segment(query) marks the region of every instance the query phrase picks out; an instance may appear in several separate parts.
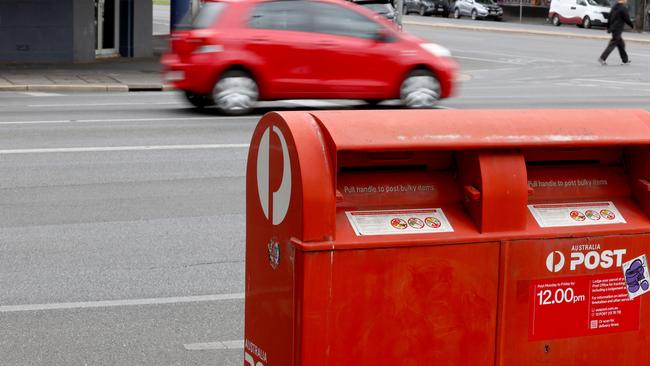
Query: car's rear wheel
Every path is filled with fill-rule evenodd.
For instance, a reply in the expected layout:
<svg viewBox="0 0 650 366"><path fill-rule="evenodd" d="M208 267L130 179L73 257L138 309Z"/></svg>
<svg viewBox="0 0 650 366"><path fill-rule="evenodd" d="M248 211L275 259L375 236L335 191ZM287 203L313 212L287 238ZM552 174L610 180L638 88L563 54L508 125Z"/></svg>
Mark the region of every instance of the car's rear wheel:
<svg viewBox="0 0 650 366"><path fill-rule="evenodd" d="M455 19L459 19L461 16L459 8L455 8L454 11L453 15Z"/></svg>
<svg viewBox="0 0 650 366"><path fill-rule="evenodd" d="M185 96L188 102L195 107L199 108L203 108L208 106L215 105L211 95L205 95L194 93L190 91L185 91Z"/></svg>
<svg viewBox="0 0 650 366"><path fill-rule="evenodd" d="M472 20L476 20L478 17L477 12L474 8L471 12L471 18Z"/></svg>
<svg viewBox="0 0 650 366"><path fill-rule="evenodd" d="M400 98L404 106L408 108L433 108L440 99L441 89L440 83L433 73L427 70L415 70L408 75L401 84L400 91Z"/></svg>
<svg viewBox="0 0 650 366"><path fill-rule="evenodd" d="M253 108L259 97L259 92L257 84L250 74L244 71L227 71L216 84L213 90L213 98L216 105L223 113L230 115L241 115L249 113Z"/></svg>
<svg viewBox="0 0 650 366"><path fill-rule="evenodd" d="M561 24L560 19L558 14L554 14L552 18L552 24L555 26L560 26Z"/></svg>
<svg viewBox="0 0 650 366"><path fill-rule="evenodd" d="M426 13L425 9L422 5L419 10L419 14L420 16L424 16Z"/></svg>
<svg viewBox="0 0 650 366"><path fill-rule="evenodd" d="M592 24L590 18L587 16L586 15L582 22L582 27L586 29L587 29L591 28Z"/></svg>
<svg viewBox="0 0 650 366"><path fill-rule="evenodd" d="M404 15L408 15L408 9L406 5L404 5L402 9L402 14Z"/></svg>

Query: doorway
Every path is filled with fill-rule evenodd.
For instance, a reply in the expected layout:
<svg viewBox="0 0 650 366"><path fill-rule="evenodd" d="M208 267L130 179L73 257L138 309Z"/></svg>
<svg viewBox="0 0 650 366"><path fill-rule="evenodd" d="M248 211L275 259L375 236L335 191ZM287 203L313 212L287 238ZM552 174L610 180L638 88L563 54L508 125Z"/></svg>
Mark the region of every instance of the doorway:
<svg viewBox="0 0 650 366"><path fill-rule="evenodd" d="M95 44L96 56L105 56L119 54L119 0L94 0L95 6L95 25L96 35Z"/></svg>

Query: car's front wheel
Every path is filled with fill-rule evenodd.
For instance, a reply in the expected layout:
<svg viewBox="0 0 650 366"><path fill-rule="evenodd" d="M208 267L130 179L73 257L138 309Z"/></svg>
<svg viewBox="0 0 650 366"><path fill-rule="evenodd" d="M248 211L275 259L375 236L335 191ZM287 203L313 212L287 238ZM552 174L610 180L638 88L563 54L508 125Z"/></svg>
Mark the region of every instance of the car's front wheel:
<svg viewBox="0 0 650 366"><path fill-rule="evenodd" d="M230 115L241 115L249 113L253 108L259 97L259 92L257 84L250 74L244 71L227 71L215 85L213 89L213 98L216 105L223 113Z"/></svg>
<svg viewBox="0 0 650 366"><path fill-rule="evenodd" d="M453 14L453 15L455 19L459 19L461 16L459 8L455 8Z"/></svg>
<svg viewBox="0 0 650 366"><path fill-rule="evenodd" d="M472 20L476 20L478 17L477 11L474 8L471 12L471 18Z"/></svg>
<svg viewBox="0 0 650 366"><path fill-rule="evenodd" d="M587 16L586 15L582 22L582 27L586 29L587 29L591 28L592 24L590 18Z"/></svg>
<svg viewBox="0 0 650 366"><path fill-rule="evenodd" d="M215 105L211 95L207 95L197 94L190 91L185 91L185 97L187 101L195 107L200 108L209 107L207 106Z"/></svg>
<svg viewBox="0 0 650 366"><path fill-rule="evenodd" d="M435 106L440 99L441 89L440 83L433 73L427 70L415 70L408 75L403 81L400 88L400 97L402 104L408 108L431 108Z"/></svg>

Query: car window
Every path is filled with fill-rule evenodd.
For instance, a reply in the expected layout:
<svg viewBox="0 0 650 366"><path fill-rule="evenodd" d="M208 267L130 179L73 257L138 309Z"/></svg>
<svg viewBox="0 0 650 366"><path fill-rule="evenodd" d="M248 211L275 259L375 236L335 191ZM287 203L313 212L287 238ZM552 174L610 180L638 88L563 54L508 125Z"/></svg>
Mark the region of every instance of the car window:
<svg viewBox="0 0 650 366"><path fill-rule="evenodd" d="M363 6L368 8L375 12L382 14L386 14L392 12L392 6L389 4L384 4L370 3L368 4L363 4Z"/></svg>
<svg viewBox="0 0 650 366"><path fill-rule="evenodd" d="M315 32L322 33L347 36L368 39L374 39L382 27L374 21L362 15L338 5L326 3L312 2L310 4L314 20Z"/></svg>
<svg viewBox="0 0 650 366"><path fill-rule="evenodd" d="M178 29L198 29L207 28L211 26L222 12L226 5L225 3L219 2L205 2L196 15L192 15L189 10L176 27Z"/></svg>
<svg viewBox="0 0 650 366"><path fill-rule="evenodd" d="M312 31L308 17L308 12L304 3L295 1L273 1L256 4L252 11L248 23L251 28L279 30L306 31Z"/></svg>

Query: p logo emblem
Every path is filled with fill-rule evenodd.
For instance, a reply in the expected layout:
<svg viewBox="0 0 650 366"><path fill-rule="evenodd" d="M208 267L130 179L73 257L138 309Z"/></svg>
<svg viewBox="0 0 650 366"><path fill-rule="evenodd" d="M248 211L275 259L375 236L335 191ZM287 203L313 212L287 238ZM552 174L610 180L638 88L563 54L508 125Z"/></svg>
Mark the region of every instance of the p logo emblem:
<svg viewBox="0 0 650 366"><path fill-rule="evenodd" d="M559 251L553 251L547 256L546 265L547 269L551 272L555 273L560 271L564 267L565 261L565 259L564 254Z"/></svg>
<svg viewBox="0 0 650 366"><path fill-rule="evenodd" d="M285 138L280 130L277 126L270 126L263 133L258 147L257 164L257 182L258 194L263 211L266 218L272 221L272 225L279 225L285 218L290 204L292 183L290 158L287 143ZM278 168L272 169L272 140L278 141L281 148L282 168L280 176L276 177L280 172Z"/></svg>

